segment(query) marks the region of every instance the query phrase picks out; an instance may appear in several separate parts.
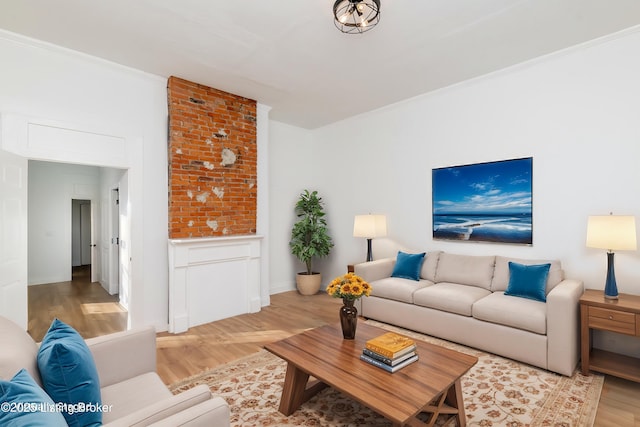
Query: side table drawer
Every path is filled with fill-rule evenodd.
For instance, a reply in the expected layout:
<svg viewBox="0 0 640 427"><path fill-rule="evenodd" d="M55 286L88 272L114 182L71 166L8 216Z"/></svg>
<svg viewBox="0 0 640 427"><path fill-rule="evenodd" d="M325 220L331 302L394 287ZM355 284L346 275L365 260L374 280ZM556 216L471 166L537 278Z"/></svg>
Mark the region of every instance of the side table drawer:
<svg viewBox="0 0 640 427"><path fill-rule="evenodd" d="M629 335L636 335L636 315L633 313L624 312L596 307L589 307L589 314L588 323L590 328L600 329L617 332Z"/></svg>

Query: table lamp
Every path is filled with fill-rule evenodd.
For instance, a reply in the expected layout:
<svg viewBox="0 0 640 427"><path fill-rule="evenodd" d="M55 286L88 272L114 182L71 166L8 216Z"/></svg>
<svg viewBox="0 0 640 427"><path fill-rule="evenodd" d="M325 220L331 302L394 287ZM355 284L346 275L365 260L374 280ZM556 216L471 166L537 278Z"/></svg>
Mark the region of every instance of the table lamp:
<svg viewBox="0 0 640 427"><path fill-rule="evenodd" d="M604 293L605 298L610 299L618 299L618 293L614 269L614 250L637 250L635 216L621 216L612 214L603 216L589 216L588 221L586 246L592 248L607 249L607 272Z"/></svg>
<svg viewBox="0 0 640 427"><path fill-rule="evenodd" d="M387 232L386 225L386 215L375 215L369 214L367 215L356 215L354 220L353 237L363 237L367 239L367 262L373 261L371 241L373 238L386 236Z"/></svg>

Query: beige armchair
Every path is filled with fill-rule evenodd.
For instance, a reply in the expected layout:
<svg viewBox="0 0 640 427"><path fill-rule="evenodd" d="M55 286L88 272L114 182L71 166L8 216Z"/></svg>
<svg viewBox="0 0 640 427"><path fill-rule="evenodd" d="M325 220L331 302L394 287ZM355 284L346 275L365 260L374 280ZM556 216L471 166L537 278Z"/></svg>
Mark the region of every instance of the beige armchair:
<svg viewBox="0 0 640 427"><path fill-rule="evenodd" d="M122 332L85 340L93 355L100 381L102 404L109 406L109 411L103 413L103 422L105 426L230 426L230 416L228 404L222 398L213 396L207 386L201 385L176 395L171 393L156 373L156 334L152 327ZM6 318L0 316L0 378L9 380L22 368L26 369L36 381L41 382L36 361L38 346L24 330Z"/></svg>

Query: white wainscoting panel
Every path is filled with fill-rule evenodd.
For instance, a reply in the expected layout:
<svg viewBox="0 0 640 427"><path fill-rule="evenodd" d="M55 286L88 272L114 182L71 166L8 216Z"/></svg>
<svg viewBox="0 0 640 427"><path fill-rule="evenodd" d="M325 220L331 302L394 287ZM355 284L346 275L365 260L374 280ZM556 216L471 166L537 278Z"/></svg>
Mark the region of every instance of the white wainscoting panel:
<svg viewBox="0 0 640 427"><path fill-rule="evenodd" d="M262 236L252 235L223 237L184 239L170 239L168 247L169 251L169 332L176 333L184 332L190 327L241 314L261 311L261 244Z"/></svg>

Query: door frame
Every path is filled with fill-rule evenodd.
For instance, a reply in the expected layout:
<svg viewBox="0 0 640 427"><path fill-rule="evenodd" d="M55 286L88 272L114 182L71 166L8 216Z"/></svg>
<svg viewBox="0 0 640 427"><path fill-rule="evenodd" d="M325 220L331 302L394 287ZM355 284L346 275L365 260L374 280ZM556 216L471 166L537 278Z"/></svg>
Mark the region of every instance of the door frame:
<svg viewBox="0 0 640 427"><path fill-rule="evenodd" d="M143 138L129 135L121 130L113 130L97 129L93 126L81 126L51 119L45 119L10 113L1 113L0 118L0 150L18 156L22 161L35 160L71 163L126 170L124 179L128 182L127 198L142 199ZM137 258L132 251L126 270L130 278L127 282L127 293L132 296L128 309L128 328L144 324L144 289L142 271L137 269L132 259L142 259L142 230L143 206L137 205L136 214L127 211L127 224L131 240L128 244L129 251L137 249ZM25 205L23 214L24 232L6 244L25 249L15 252L21 256L15 263L20 266L19 292L15 292L0 305L0 315L10 312L5 307L11 307L12 313L23 313L22 318L16 317L17 323L27 329L27 290L28 282L27 213L28 206ZM25 201L27 197L27 189L25 184L24 191ZM134 288L131 284L139 282L140 286ZM141 226L134 227L139 221Z"/></svg>
<svg viewBox="0 0 640 427"><path fill-rule="evenodd" d="M84 266L87 260L85 257L88 249L88 263L90 266L90 279L91 283L99 281L99 275L104 267L100 261L100 253L101 249L96 243L99 239L98 229L100 218L98 215L98 203L92 198L85 198L73 197L71 200L73 206L74 202L78 202L79 208L79 248L79 265ZM83 211L85 205L89 205L88 219L89 225L87 229L85 222L87 212ZM73 247L73 236L74 224L72 224L72 249ZM89 232L89 239L86 241L85 231ZM72 212L72 221L75 216ZM74 265L72 255L72 268Z"/></svg>

